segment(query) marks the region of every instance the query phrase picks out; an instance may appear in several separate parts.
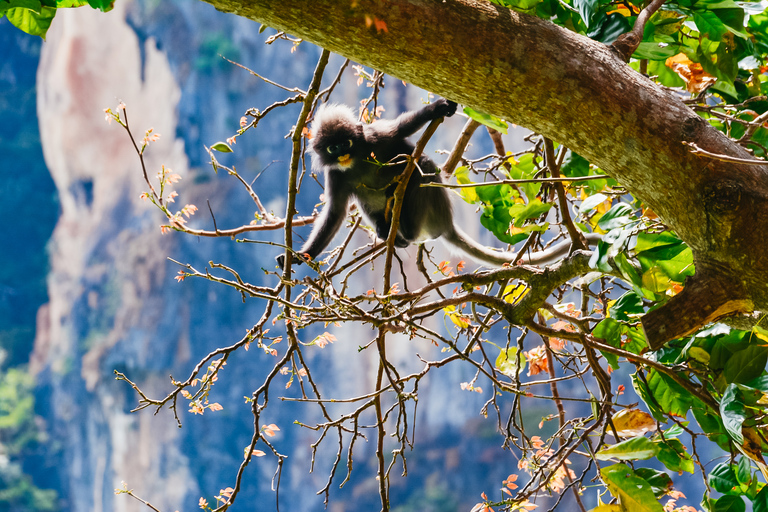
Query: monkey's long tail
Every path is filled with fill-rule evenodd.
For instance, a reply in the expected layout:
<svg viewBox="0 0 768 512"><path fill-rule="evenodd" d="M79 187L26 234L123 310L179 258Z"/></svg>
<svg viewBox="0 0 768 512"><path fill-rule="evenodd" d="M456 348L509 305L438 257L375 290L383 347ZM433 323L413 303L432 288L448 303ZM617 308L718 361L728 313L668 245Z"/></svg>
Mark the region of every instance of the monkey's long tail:
<svg viewBox="0 0 768 512"><path fill-rule="evenodd" d="M502 266L517 259L517 254L512 252L494 250L484 246L475 241L455 225L451 231L443 235L446 241L477 261L495 266ZM571 245L571 240L565 240L543 251L527 252L520 259L523 264L534 265L548 265L561 259L569 253ZM589 245L595 245L603 236L595 233L583 233Z"/></svg>

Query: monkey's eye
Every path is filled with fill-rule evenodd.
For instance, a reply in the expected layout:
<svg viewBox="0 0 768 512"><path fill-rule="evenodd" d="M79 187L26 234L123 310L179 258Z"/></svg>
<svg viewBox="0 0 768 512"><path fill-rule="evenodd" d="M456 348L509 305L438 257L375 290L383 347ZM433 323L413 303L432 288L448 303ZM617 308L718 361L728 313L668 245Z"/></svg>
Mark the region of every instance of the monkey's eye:
<svg viewBox="0 0 768 512"><path fill-rule="evenodd" d="M329 146L326 148L326 152L330 154L332 154L335 152L336 148L336 147L334 144L333 146Z"/></svg>
<svg viewBox="0 0 768 512"><path fill-rule="evenodd" d="M347 149L352 148L353 144L353 142L351 139L347 141Z"/></svg>

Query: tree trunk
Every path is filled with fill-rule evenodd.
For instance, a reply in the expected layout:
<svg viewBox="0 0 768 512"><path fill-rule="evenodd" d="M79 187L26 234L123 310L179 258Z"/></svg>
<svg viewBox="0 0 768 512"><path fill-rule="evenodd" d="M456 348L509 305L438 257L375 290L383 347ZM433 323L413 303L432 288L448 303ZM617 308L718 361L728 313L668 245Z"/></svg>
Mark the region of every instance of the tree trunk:
<svg viewBox="0 0 768 512"><path fill-rule="evenodd" d="M710 126L683 103L679 95L655 84L629 67L611 48L542 20L479 0L311 0L249 0L243 1L207 0L219 10L232 12L298 36L334 52L461 103L528 128L562 143L612 175L653 209L692 248L697 267L696 286L676 300L673 308L661 308L643 323L653 347L720 317L747 310L768 308L768 246L762 233L768 232L768 180L763 166L727 163L694 155L683 142L692 142L708 152L750 159L749 153ZM709 304L707 312L701 311L701 301Z"/></svg>

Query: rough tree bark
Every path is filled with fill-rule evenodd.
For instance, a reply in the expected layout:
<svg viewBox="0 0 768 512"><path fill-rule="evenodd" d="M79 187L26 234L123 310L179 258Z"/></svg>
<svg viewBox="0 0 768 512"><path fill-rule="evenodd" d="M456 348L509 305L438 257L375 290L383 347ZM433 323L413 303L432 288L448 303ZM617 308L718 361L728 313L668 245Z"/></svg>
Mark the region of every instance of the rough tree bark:
<svg viewBox="0 0 768 512"><path fill-rule="evenodd" d="M655 84L626 65L608 46L568 31L545 21L479 0L312 0L206 0L220 10L237 14L303 38L339 54L446 97L526 127L560 142L611 174L646 203L693 249L697 274L669 304L644 316L643 325L652 347L691 332L712 320L737 313L768 309L768 244L764 235L768 230L768 177L765 166L728 163L693 155L683 143L688 141L709 152L750 159L748 152L715 130L682 103L680 96Z"/></svg>

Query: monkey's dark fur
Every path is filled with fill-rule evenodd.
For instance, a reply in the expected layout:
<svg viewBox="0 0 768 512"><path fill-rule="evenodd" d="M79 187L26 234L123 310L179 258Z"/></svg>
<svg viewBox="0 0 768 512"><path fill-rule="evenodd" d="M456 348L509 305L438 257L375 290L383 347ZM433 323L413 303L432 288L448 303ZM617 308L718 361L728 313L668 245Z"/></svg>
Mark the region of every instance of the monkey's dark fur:
<svg viewBox="0 0 768 512"><path fill-rule="evenodd" d="M433 119L454 115L457 104L442 98L416 111L404 113L394 120L378 120L371 124L358 123L351 108L339 105L325 105L318 110L313 125L313 137L311 147L313 154L313 170L325 172L325 207L316 221L308 240L297 252L315 259L330 243L345 219L349 200L354 199L379 238L386 239L390 228L392 200L397 183L394 179L404 171L406 163L404 156L412 154L414 146L406 139ZM395 245L399 247L440 237L478 261L497 266L516 260L516 253L488 249L474 241L454 224L450 200L446 189L438 187L419 187L421 183L442 182L438 168L427 156L421 156L406 188ZM521 259L522 263L538 265L547 264L557 260L568 253L571 242L564 242L544 251L524 255ZM276 260L282 268L284 255L279 255Z"/></svg>

